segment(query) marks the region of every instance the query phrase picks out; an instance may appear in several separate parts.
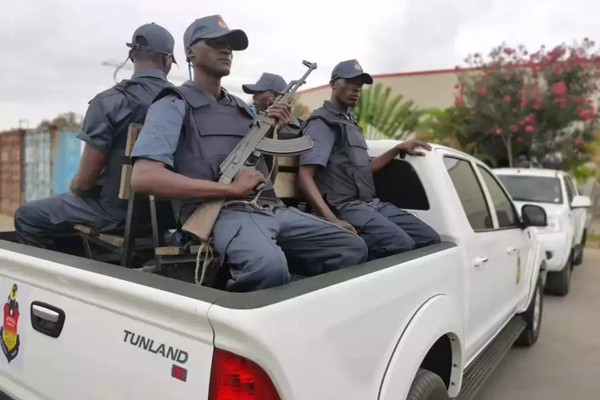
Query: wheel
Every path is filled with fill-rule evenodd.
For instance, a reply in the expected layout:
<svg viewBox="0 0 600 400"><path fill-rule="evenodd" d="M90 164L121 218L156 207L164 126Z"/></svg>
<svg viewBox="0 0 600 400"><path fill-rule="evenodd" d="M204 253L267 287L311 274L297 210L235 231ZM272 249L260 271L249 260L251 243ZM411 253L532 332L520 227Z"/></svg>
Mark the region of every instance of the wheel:
<svg viewBox="0 0 600 400"><path fill-rule="evenodd" d="M515 343L521 346L525 346L529 347L534 345L537 341L539 337L541 329L542 321L544 297L543 294L543 283L540 275L537 282L534 294L527 309L521 316L523 318L527 325L525 329L521 334Z"/></svg>
<svg viewBox="0 0 600 400"><path fill-rule="evenodd" d="M571 252L565 265L561 271L549 271L547 274L546 290L550 293L561 296L565 296L569 293L573 262L572 264L573 252Z"/></svg>
<svg viewBox="0 0 600 400"><path fill-rule="evenodd" d="M578 266L582 264L583 263L585 244L586 246L587 233L584 229L583 237L580 246L580 250L577 254L577 255L573 260L573 264L574 266Z"/></svg>
<svg viewBox="0 0 600 400"><path fill-rule="evenodd" d="M449 400L450 398L448 394L447 389L442 379L436 374L420 368L413 381L408 395L406 400Z"/></svg>

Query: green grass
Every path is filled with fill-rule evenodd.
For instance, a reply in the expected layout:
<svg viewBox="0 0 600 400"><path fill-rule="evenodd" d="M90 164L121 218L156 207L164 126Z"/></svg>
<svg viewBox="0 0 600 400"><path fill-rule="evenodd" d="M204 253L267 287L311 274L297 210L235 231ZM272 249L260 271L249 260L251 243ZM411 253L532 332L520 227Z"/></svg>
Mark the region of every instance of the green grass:
<svg viewBox="0 0 600 400"><path fill-rule="evenodd" d="M600 242L600 235L592 234L588 234L587 237L587 241L589 241Z"/></svg>

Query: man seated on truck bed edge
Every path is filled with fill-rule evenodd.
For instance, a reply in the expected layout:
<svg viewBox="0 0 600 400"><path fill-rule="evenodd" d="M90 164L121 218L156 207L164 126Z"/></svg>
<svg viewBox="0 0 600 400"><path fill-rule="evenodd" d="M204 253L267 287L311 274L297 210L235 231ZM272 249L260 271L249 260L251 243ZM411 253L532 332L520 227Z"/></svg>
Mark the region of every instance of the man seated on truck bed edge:
<svg viewBox="0 0 600 400"><path fill-rule="evenodd" d="M107 90L98 94L91 100L83 122L83 127L78 136L85 144L78 169L71 183L69 192L24 204L15 213L15 228L22 242L31 245L60 250L56 248L69 246L56 238L66 239L75 235L74 224L85 224L97 229L111 226L116 228L123 224L127 213L127 201L118 198L122 168L125 158L128 127L131 123L143 123L147 110L153 99L162 89L172 85L167 80L173 61L174 38L165 28L150 22L135 30L131 43L126 43L130 50L128 56L134 63L134 72L131 79L124 80Z"/></svg>
<svg viewBox="0 0 600 400"><path fill-rule="evenodd" d="M348 60L339 63L332 72L330 83L332 89L331 100L325 102L322 107L314 111L305 123L303 134L308 135L314 142L313 151L300 156L299 183L314 211L334 223L358 234L364 239L369 249L369 260L375 259L440 242L439 235L430 227L413 215L402 210L389 203L380 201L376 196L373 174L389 163L401 152L419 156L418 148L431 149L427 144L417 141L409 141L398 145L371 161L369 157L367 143L354 115L349 110L358 103L363 84L373 84L372 76L364 72L357 60Z"/></svg>
<svg viewBox="0 0 600 400"><path fill-rule="evenodd" d="M255 84L245 84L241 86L245 93L252 95L253 103L252 108L257 112L265 111L273 102L278 95L283 93L288 83L279 75L268 73L263 73L259 79ZM291 121L278 132L278 139L290 139L299 136L303 121L291 115Z"/></svg>
<svg viewBox="0 0 600 400"><path fill-rule="evenodd" d="M230 30L219 14L195 20L184 32L184 44L187 60L194 72L193 79L176 88L165 89L150 108L143 128L133 150L134 164L132 182L133 190L172 199L176 219L182 226L202 201L215 198L238 199L252 199L255 186L265 181L269 171L262 157L255 170L242 170L230 184L219 183L219 166L249 131L253 116L248 105L222 88L221 79L230 73L233 51L246 50L249 40L242 30ZM231 267L231 278L227 284L227 290L239 292L256 290L288 283L290 276L286 256L303 260L301 275L314 275L364 262L367 256L367 248L361 238L333 224L284 205L275 193L271 182L266 182L265 188L258 201L260 210L245 204L234 204L222 208L212 232L213 246L223 261L227 261ZM269 108L268 114L284 126L290 121L290 105L278 103Z"/></svg>
<svg viewBox="0 0 600 400"><path fill-rule="evenodd" d="M288 83L279 75L268 73L263 73L259 79L255 84L243 84L242 89L245 93L253 95L251 110L253 110L253 114L266 111L275 100L278 95L283 93ZM304 122L292 115L290 123L278 131L277 137L281 140L297 138L301 133L301 128ZM273 168L274 157L269 156L265 157L269 170L273 169L271 176L271 181L275 183L278 171L278 164Z"/></svg>

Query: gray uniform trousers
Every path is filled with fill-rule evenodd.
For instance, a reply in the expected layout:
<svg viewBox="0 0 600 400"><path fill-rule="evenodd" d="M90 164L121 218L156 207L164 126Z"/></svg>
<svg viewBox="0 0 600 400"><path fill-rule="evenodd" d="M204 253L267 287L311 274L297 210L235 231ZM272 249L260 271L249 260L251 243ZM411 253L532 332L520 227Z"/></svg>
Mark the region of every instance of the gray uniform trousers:
<svg viewBox="0 0 600 400"><path fill-rule="evenodd" d="M440 242L440 237L433 229L413 215L400 209L389 203L375 199L370 202L354 201L337 207L341 218L351 224L356 228L359 235L367 244L369 251L368 259L372 260L412 250Z"/></svg>
<svg viewBox="0 0 600 400"><path fill-rule="evenodd" d="M50 249L55 249L56 240L77 234L72 225L79 224L86 224L95 227L104 226L124 220L126 216L126 210L105 209L98 200L91 198L85 198L77 196L73 193L67 192L38 200L27 202L17 209L14 218L15 229L23 243L34 246Z"/></svg>
<svg viewBox="0 0 600 400"><path fill-rule="evenodd" d="M355 265L366 261L368 250L363 240L358 236L329 222L291 207L276 207L271 210L260 211L244 205L233 205L222 210L213 230L213 244L215 249L231 267L232 278L227 284L227 291L242 292L256 290L281 285L290 282L290 273L286 256L298 267L298 275L311 276Z"/></svg>

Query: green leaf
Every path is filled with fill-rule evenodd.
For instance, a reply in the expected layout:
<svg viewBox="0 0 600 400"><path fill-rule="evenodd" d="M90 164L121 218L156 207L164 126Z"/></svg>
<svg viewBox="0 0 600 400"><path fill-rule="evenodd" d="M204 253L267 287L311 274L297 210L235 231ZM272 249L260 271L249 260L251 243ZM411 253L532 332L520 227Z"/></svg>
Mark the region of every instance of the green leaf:
<svg viewBox="0 0 600 400"><path fill-rule="evenodd" d="M403 95L398 95L391 97L391 88L378 83L364 90L358 103L353 111L357 116L359 125L369 139L396 138L404 138L412 133L418 124L417 122L420 113L412 101L403 101Z"/></svg>

